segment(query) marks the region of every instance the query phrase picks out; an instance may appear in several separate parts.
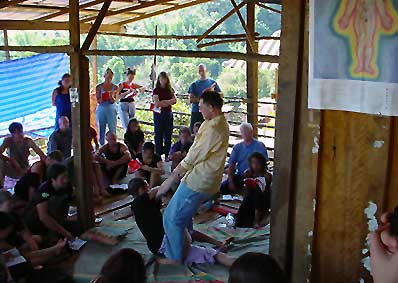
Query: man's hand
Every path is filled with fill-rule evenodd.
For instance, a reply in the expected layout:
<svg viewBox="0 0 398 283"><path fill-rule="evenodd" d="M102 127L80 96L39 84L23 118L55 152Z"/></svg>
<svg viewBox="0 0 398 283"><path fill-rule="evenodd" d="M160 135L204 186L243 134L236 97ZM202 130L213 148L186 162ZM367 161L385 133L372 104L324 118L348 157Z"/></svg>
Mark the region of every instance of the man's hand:
<svg viewBox="0 0 398 283"><path fill-rule="evenodd" d="M370 234L371 245L370 249L371 259L372 275L375 283L394 283L398 282L398 269L396 268L398 265L398 245L398 241L396 237L390 235L389 231L388 214L383 214L381 218L381 224L377 231Z"/></svg>
<svg viewBox="0 0 398 283"><path fill-rule="evenodd" d="M107 160L106 163L106 168L109 170L113 168L114 166L115 168L115 162L110 160Z"/></svg>
<svg viewBox="0 0 398 283"><path fill-rule="evenodd" d="M151 171L151 167L148 166L148 165L145 165L141 166L140 170L141 168L141 170L150 172Z"/></svg>
<svg viewBox="0 0 398 283"><path fill-rule="evenodd" d="M69 241L75 240L74 239L74 238L71 233L65 230L64 234L62 235Z"/></svg>
<svg viewBox="0 0 398 283"><path fill-rule="evenodd" d="M215 83L214 82L211 86L205 89L204 89L202 93L204 93L208 91L215 91L215 88L217 84Z"/></svg>

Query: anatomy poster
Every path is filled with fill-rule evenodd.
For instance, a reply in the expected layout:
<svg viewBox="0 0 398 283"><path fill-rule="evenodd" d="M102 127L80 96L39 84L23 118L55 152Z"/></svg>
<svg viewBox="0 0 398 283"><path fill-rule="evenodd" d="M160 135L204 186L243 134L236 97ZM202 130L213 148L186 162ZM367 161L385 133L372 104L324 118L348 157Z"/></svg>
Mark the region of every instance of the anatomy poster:
<svg viewBox="0 0 398 283"><path fill-rule="evenodd" d="M398 0L311 0L310 17L310 43L309 108L341 110L393 116L398 116Z"/></svg>

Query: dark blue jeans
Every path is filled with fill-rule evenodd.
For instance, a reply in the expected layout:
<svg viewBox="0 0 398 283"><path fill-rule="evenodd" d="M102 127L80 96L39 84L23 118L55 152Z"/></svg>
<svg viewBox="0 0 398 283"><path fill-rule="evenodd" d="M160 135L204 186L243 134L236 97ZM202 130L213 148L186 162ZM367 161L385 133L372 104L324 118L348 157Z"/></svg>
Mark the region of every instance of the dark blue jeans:
<svg viewBox="0 0 398 283"><path fill-rule="evenodd" d="M163 112L161 113L154 113L154 127L155 137L156 153L159 155L166 154L164 155L168 156L170 151L171 145L171 141L173 130L173 112Z"/></svg>

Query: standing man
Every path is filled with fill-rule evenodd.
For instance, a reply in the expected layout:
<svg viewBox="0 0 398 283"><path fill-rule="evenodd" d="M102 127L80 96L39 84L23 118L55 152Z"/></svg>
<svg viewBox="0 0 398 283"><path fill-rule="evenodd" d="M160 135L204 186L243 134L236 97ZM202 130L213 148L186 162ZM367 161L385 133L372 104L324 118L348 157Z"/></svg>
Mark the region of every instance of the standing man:
<svg viewBox="0 0 398 283"><path fill-rule="evenodd" d="M190 102L192 105L191 112L190 129L192 133L195 122L203 122L204 120L202 113L199 110L199 99L202 93L209 91L218 93L222 96L221 90L219 86L216 81L210 78L207 78L207 70L205 64L200 64L198 67L198 71L200 78L196 81L191 84L189 88L188 92L190 96Z"/></svg>
<svg viewBox="0 0 398 283"><path fill-rule="evenodd" d="M202 94L199 99L199 108L205 120L200 129L191 148L186 156L173 172L171 176L162 184L162 188L168 187L181 178L181 182L176 192L167 206L164 216L164 221L165 235L163 243L165 249L164 251L167 258L165 263L176 264L184 262L184 234L187 229L192 231L192 218L201 204L209 199L218 192L219 183L221 183L227 152L229 136L229 126L221 110L223 103L220 93L208 91Z"/></svg>
<svg viewBox="0 0 398 283"><path fill-rule="evenodd" d="M50 136L49 138L48 145L48 155L56 150L60 150L63 154L65 159L70 157L71 156L72 144L72 130L70 127L70 122L67 116L61 116L58 120L59 129L54 131Z"/></svg>

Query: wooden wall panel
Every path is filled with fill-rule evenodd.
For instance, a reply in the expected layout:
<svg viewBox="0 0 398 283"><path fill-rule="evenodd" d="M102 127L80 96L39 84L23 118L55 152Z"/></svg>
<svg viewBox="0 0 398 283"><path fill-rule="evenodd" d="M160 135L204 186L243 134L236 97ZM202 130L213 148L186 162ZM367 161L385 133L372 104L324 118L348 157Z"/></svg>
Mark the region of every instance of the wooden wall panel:
<svg viewBox="0 0 398 283"><path fill-rule="evenodd" d="M335 274L339 275L339 282L357 282L361 278L369 278L368 272L361 267L362 251L368 231L367 220L364 211L370 201L374 202L382 209L387 190L387 177L389 170L390 137L391 133L390 127L391 119L370 115L338 111L324 111L322 115L320 154L315 225L315 250L313 256L314 278L313 282L336 282Z"/></svg>

